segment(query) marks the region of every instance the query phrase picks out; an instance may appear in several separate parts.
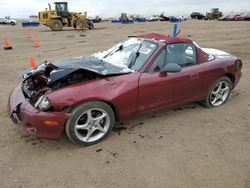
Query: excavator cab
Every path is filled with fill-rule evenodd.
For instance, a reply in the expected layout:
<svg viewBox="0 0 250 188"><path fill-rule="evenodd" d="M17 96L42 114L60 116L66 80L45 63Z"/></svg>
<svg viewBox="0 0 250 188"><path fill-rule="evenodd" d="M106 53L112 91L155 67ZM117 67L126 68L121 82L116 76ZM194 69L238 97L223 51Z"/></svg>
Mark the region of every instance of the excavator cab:
<svg viewBox="0 0 250 188"><path fill-rule="evenodd" d="M55 10L56 10L58 15L62 17L66 17L70 23L71 14L68 12L68 6L67 2L55 2Z"/></svg>
<svg viewBox="0 0 250 188"><path fill-rule="evenodd" d="M55 10L58 12L68 12L68 6L67 2L55 2Z"/></svg>
<svg viewBox="0 0 250 188"><path fill-rule="evenodd" d="M212 14L218 14L219 12L219 8L212 8L211 11Z"/></svg>

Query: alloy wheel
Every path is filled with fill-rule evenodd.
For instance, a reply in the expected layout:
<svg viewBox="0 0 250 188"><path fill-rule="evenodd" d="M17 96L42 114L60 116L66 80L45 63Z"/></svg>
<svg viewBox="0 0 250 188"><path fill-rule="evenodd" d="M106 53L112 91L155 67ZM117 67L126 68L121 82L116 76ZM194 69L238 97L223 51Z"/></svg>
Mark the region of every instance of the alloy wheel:
<svg viewBox="0 0 250 188"><path fill-rule="evenodd" d="M74 130L76 137L80 140L86 142L94 142L98 140L104 136L108 130L110 125L110 119L108 113L103 110L104 109L96 108L92 108L82 113L77 120L75 125Z"/></svg>
<svg viewBox="0 0 250 188"><path fill-rule="evenodd" d="M221 81L219 82L214 86L210 95L210 101L211 105L216 106L214 107L219 106L225 102L228 97L228 96L230 92L230 86L228 82L226 81Z"/></svg>

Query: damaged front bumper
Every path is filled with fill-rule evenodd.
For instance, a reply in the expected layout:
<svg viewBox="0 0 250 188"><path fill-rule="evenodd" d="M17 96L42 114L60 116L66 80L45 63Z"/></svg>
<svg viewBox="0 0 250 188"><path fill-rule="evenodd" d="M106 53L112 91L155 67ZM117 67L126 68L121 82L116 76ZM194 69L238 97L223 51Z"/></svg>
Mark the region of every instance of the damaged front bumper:
<svg viewBox="0 0 250 188"><path fill-rule="evenodd" d="M57 139L59 139L64 129L64 126L69 116L69 114L64 112L43 112L36 109L29 103L29 100L24 97L21 87L21 85L20 85L14 89L9 98L7 107L8 109L8 113L13 122L22 126L24 130L30 134L40 138Z"/></svg>

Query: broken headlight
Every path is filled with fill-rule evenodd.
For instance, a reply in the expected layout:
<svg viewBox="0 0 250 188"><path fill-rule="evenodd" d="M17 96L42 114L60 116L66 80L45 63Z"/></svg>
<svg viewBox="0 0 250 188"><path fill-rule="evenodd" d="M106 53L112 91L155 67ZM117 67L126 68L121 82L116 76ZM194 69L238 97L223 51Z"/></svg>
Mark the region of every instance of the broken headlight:
<svg viewBox="0 0 250 188"><path fill-rule="evenodd" d="M51 105L50 106L50 102L48 98L49 97L47 97L44 95L43 95L40 97L39 98L35 104L35 108L36 108L42 111L45 111L49 109Z"/></svg>

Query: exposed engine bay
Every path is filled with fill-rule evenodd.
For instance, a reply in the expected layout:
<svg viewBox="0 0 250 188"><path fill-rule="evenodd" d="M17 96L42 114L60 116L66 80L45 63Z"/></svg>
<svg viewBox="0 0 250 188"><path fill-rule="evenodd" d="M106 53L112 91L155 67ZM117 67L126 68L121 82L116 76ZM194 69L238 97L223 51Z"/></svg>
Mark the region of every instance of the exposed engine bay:
<svg viewBox="0 0 250 188"><path fill-rule="evenodd" d="M87 70L77 70L70 73L61 78L60 78L55 81L51 82L50 80L51 72L52 74L56 72L51 66L47 66L44 70L45 71L40 71L35 74L28 77L23 81L22 88L27 98L29 98L31 103L33 104L37 101L39 97L45 94L61 88L68 85L83 81L97 79L103 77L103 76L93 72L91 72ZM64 70L59 70L62 71Z"/></svg>
<svg viewBox="0 0 250 188"><path fill-rule="evenodd" d="M22 84L22 89L25 97L30 99L30 103L34 105L41 96L66 86L72 84L84 81L98 79L110 76L112 75L130 73L127 71L125 71L121 68L107 63L95 57L84 57L86 58L71 59L53 63L49 63L45 62L36 68L27 71L22 74L24 80Z"/></svg>

